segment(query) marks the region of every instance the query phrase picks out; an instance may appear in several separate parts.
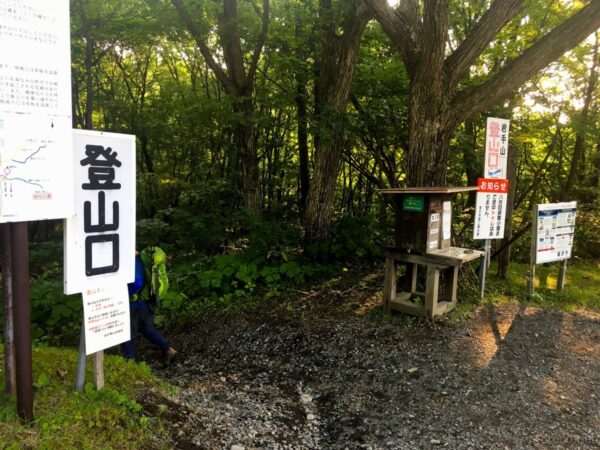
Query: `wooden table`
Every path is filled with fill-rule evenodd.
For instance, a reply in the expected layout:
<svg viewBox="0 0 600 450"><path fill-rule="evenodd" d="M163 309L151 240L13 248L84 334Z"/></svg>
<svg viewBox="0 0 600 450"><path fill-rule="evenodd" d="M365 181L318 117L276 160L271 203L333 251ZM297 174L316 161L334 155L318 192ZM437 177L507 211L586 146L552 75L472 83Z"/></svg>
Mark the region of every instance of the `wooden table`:
<svg viewBox="0 0 600 450"><path fill-rule="evenodd" d="M403 252L393 249L388 249L386 259L384 294L384 311L389 314L392 310L420 316L432 317L444 314L454 308L457 302L456 294L457 290L459 268L465 263L476 259L484 254L480 251L455 247L449 247L420 254ZM407 291L397 291L397 269L399 263L406 266L407 281L406 285ZM426 267L426 275L425 292L417 291L417 273L419 265ZM440 274L441 269L451 273L445 277L445 298L439 300ZM422 305L412 301L415 297L424 301Z"/></svg>

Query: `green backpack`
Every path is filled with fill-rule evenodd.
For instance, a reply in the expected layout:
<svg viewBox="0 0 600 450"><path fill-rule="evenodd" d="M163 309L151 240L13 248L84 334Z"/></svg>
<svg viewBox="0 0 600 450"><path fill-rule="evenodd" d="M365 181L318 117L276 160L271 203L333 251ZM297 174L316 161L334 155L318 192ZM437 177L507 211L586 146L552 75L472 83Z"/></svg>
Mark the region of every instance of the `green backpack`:
<svg viewBox="0 0 600 450"><path fill-rule="evenodd" d="M169 284L166 267L166 253L159 247L153 245L142 250L140 257L144 267L145 277L145 284L140 293L141 300L146 301L155 309L168 290Z"/></svg>

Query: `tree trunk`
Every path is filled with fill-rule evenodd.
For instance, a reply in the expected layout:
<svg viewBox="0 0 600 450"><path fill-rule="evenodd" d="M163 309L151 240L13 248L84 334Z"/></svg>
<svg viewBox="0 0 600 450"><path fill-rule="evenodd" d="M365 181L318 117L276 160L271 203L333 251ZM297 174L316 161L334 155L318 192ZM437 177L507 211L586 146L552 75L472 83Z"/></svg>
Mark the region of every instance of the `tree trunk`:
<svg viewBox="0 0 600 450"><path fill-rule="evenodd" d="M242 173L242 183L244 202L246 209L255 214L260 214L261 205L260 190L260 181L257 152L254 136L254 125L251 119L253 115L253 106L251 98L243 101L240 104L234 107L234 113L240 117L240 122L235 125L235 138L236 146L240 154Z"/></svg>
<svg viewBox="0 0 600 450"><path fill-rule="evenodd" d="M407 154L407 184L411 187L424 187L445 186L447 174L447 164L451 138L457 127L456 123L450 124L446 113L428 113L427 105L415 105L410 114L410 129L409 146Z"/></svg>
<svg viewBox="0 0 600 450"><path fill-rule="evenodd" d="M318 116L319 130L318 137L315 141L315 166L307 200L305 220L305 244L324 239L328 234L343 149L343 135L345 111L349 96L353 73L357 62L360 41L369 18L361 6L362 2L353 2L346 5L346 14L342 37L336 36L336 27L326 27L331 34L324 35L317 91L319 118ZM326 9L332 7L328 1L322 1L321 6ZM324 11L325 18L328 11Z"/></svg>
<svg viewBox="0 0 600 450"><path fill-rule="evenodd" d="M506 245L506 248L500 253L498 263L498 276L507 279L510 260L511 245L507 245L511 241L513 233L513 214L517 188L518 181L517 178L517 172L519 153L518 146L509 151L507 166L507 177L509 181L509 191L507 201L507 205L505 221L505 229L504 238L500 242L500 249Z"/></svg>
<svg viewBox="0 0 600 450"><path fill-rule="evenodd" d="M92 120L94 99L93 78L93 50L94 44L93 40L89 35L89 31L86 27L87 34L86 39L85 70L86 88L85 116L84 114L84 128L88 130L92 130L93 126Z"/></svg>
<svg viewBox="0 0 600 450"><path fill-rule="evenodd" d="M296 94L295 99L297 111L297 131L299 159L299 210L301 215L305 214L307 198L309 190L309 166L308 143L308 124L307 103L308 95L306 86L307 82L305 72L301 68L295 72L296 84ZM302 42L302 25L301 14L297 10L295 35L299 43ZM296 52L296 56L299 61L304 61L306 56L302 48L301 44L299 44Z"/></svg>
<svg viewBox="0 0 600 450"><path fill-rule="evenodd" d="M589 125L589 113L597 81L598 47L598 39L596 39L593 56L593 62L591 67L583 106L578 118L575 122L575 135L576 135L573 153L568 178L563 190L561 197L562 201L567 201L569 197L577 179L581 179L583 175L580 163L584 160L586 133Z"/></svg>

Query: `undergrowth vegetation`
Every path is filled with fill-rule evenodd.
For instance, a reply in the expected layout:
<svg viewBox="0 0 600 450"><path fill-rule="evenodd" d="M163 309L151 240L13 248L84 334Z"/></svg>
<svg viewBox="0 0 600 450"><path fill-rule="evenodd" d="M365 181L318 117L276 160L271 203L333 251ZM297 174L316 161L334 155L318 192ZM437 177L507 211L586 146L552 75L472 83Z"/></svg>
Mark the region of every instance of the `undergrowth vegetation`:
<svg viewBox="0 0 600 450"><path fill-rule="evenodd" d="M15 397L6 397L3 379L0 388L0 441L4 449L34 448L51 449L146 448L169 448L168 435L160 415L152 415L146 412L138 399L139 392L151 389L163 390L167 388L153 376L145 364L136 364L114 356L105 356L106 387L97 392L89 382L82 393L74 392L77 353L72 350L36 346L33 350L34 404L34 422L28 425L22 424L16 414ZM87 379L91 379L91 360L88 364Z"/></svg>

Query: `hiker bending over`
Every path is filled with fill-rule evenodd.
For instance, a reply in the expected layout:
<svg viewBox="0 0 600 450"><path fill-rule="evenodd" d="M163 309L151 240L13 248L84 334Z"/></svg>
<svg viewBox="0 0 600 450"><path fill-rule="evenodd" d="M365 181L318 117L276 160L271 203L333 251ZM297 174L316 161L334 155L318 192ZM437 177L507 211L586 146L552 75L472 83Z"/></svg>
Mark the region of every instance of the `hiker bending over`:
<svg viewBox="0 0 600 450"><path fill-rule="evenodd" d="M141 253L136 252L135 263L135 280L128 285L130 301L131 340L122 344L123 355L127 359L135 360L135 344L138 331L152 343L161 348L165 361L168 365L177 353L170 345L168 341L158 332L154 325L154 313L162 296L166 293L168 286L168 280L166 270L166 253L157 246L146 247Z"/></svg>

